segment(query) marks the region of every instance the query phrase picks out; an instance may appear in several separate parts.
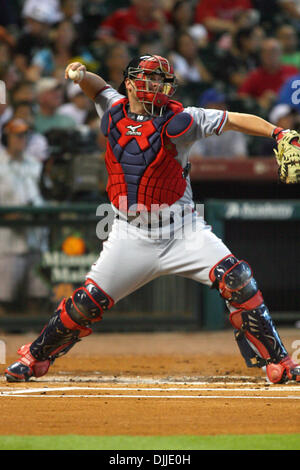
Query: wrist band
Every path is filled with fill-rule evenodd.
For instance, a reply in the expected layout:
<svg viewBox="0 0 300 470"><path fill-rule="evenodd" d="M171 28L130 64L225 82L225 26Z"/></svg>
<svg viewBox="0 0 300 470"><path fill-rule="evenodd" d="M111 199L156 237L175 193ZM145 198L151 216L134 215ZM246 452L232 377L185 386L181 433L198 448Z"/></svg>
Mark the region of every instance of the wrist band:
<svg viewBox="0 0 300 470"><path fill-rule="evenodd" d="M272 132L272 137L278 141L279 140L283 137L283 134L289 131L289 129L285 129L278 127L276 127Z"/></svg>

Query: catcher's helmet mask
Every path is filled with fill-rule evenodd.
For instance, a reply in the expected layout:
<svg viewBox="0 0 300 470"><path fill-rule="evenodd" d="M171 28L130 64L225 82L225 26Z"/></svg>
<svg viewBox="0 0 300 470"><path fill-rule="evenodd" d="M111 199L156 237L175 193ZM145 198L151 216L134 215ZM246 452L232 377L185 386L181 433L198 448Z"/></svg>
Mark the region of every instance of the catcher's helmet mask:
<svg viewBox="0 0 300 470"><path fill-rule="evenodd" d="M124 79L118 90L120 94L126 95L125 79L131 79L135 88L138 101L142 103L147 114L152 115L162 115L169 100L175 93L177 86L177 81L171 66L167 59L156 55L147 55L133 59L128 65L123 73Z"/></svg>

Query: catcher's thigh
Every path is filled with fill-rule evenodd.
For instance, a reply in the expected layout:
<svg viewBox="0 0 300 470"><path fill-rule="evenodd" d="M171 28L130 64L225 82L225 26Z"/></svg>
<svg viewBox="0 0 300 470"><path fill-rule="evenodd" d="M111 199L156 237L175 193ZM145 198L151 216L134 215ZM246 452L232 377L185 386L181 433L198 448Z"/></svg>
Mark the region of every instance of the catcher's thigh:
<svg viewBox="0 0 300 470"><path fill-rule="evenodd" d="M205 223L202 217L197 216L193 219L193 223L186 224L184 227L184 233L182 237L180 233L175 233L175 238L167 241L162 246L162 250L160 259L161 263L162 274L174 274L189 278L211 287L212 283L209 277L209 273L212 267L221 259L230 254L229 250L222 241L211 231L211 227Z"/></svg>
<svg viewBox="0 0 300 470"><path fill-rule="evenodd" d="M94 281L116 302L133 292L159 275L159 251L157 248L157 240L152 240L135 227L122 220L115 219L112 229L109 235L108 240L103 243L103 249L98 259L92 266L86 278Z"/></svg>

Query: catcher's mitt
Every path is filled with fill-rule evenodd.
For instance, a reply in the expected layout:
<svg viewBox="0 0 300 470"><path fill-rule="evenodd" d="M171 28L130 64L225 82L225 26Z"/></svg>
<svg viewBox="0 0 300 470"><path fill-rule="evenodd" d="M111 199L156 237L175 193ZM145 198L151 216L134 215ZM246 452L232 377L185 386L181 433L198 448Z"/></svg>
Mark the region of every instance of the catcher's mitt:
<svg viewBox="0 0 300 470"><path fill-rule="evenodd" d="M277 140L277 146L278 150L274 150L275 154L279 167L278 171L280 180L284 183L289 184L293 184L300 183L300 134L293 130L282 131L282 137Z"/></svg>

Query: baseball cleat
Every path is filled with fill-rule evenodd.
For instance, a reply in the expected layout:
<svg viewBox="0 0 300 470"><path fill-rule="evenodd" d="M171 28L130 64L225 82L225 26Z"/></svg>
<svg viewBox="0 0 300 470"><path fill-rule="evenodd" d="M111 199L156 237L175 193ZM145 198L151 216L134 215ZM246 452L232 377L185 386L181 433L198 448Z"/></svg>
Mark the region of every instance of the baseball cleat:
<svg viewBox="0 0 300 470"><path fill-rule="evenodd" d="M5 376L8 382L24 382L28 381L33 374L31 369L27 366L23 364L19 361L18 361L9 366L5 371Z"/></svg>
<svg viewBox="0 0 300 470"><path fill-rule="evenodd" d="M284 383L289 381L293 381L300 382L300 365L296 364L288 355L284 359L277 364L271 363L266 366L266 371L267 377L270 382L275 384Z"/></svg>
<svg viewBox="0 0 300 470"><path fill-rule="evenodd" d="M21 357L20 359L8 367L5 371L5 376L8 382L24 382L28 381L32 377L41 377L47 373L51 363L50 360L38 361L34 358L30 352L30 343L19 348L18 353Z"/></svg>

